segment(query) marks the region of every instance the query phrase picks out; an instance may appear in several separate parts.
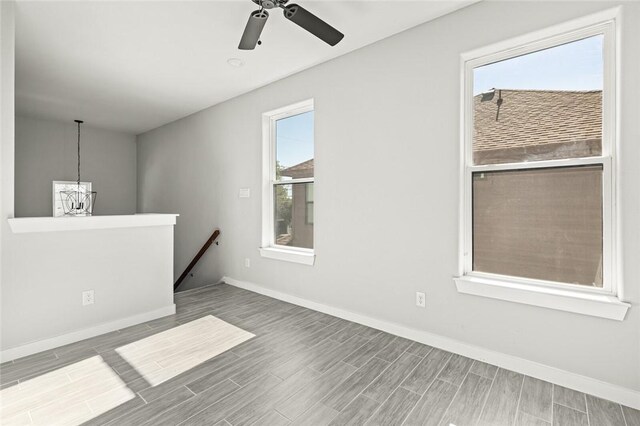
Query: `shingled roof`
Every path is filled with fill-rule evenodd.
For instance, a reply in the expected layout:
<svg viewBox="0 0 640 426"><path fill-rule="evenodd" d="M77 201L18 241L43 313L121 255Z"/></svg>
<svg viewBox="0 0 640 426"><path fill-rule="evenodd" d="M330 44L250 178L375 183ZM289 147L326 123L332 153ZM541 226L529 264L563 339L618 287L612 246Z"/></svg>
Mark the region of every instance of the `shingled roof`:
<svg viewBox="0 0 640 426"><path fill-rule="evenodd" d="M592 155L598 154L601 149L602 121L602 94L601 90L587 91L566 91L495 89L493 94L481 94L474 97L474 127L473 142L474 160L476 164L482 164L515 161L525 157L529 160ZM311 159L283 170L281 175L295 178L313 176L313 159Z"/></svg>
<svg viewBox="0 0 640 426"><path fill-rule="evenodd" d="M474 128L473 149L478 151L560 143L566 143L601 139L602 125L602 91L567 91L494 89L493 99L482 101L483 94L474 97ZM501 105L497 104L502 99Z"/></svg>
<svg viewBox="0 0 640 426"><path fill-rule="evenodd" d="M314 177L314 161L315 160L311 159L306 161L282 170L280 173L283 177L284 176L295 178Z"/></svg>

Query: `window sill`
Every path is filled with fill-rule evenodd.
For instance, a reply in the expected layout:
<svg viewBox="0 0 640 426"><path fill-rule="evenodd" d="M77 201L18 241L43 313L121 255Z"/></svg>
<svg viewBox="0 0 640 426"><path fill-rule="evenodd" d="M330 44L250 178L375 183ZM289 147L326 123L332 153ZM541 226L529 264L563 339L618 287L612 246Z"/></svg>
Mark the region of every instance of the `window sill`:
<svg viewBox="0 0 640 426"><path fill-rule="evenodd" d="M315 253L311 250L308 251L304 250L290 250L270 247L259 248L261 256L266 258L291 262L312 266L315 260Z"/></svg>
<svg viewBox="0 0 640 426"><path fill-rule="evenodd" d="M473 295L508 301L586 315L622 321L631 305L620 301L616 296L577 291L572 289L566 289L550 288L512 282L491 278L467 276L454 277L458 292Z"/></svg>

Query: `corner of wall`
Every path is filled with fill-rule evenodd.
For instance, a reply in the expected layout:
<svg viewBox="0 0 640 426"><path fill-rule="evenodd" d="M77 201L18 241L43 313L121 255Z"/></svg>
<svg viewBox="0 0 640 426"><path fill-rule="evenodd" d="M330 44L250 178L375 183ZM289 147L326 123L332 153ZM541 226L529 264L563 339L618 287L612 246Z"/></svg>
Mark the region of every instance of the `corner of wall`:
<svg viewBox="0 0 640 426"><path fill-rule="evenodd" d="M14 217L14 162L15 130L15 4L13 0L0 1L0 171L0 265L0 290L4 289L10 277L10 231L7 219ZM4 312L2 305L4 298L1 290L0 292L0 312ZM0 336L4 335L0 329ZM5 342L1 341L0 347ZM0 323L5 324L3 319Z"/></svg>

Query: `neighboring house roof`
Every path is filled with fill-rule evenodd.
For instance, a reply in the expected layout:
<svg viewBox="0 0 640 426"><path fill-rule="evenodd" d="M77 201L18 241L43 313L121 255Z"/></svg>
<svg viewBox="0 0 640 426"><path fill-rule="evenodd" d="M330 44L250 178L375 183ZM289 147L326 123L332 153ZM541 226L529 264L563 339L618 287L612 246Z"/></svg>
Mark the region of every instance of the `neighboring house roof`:
<svg viewBox="0 0 640 426"><path fill-rule="evenodd" d="M474 151L479 151L544 145L549 144L582 142L600 140L602 129L602 91L568 91L495 89L493 97L489 100L481 101L491 96L481 94L474 97L474 133L473 144ZM498 105L498 99L502 99L501 105Z"/></svg>
<svg viewBox="0 0 640 426"><path fill-rule="evenodd" d="M601 149L602 121L602 91L565 91L494 89L494 94L481 94L474 97L474 124L473 149L477 164L492 162L502 162L510 156L499 153L511 151L515 158L525 152L530 161L534 159L536 154L546 159L549 151L572 151L577 156L582 156ZM281 171L281 175L294 178L313 176L314 163L311 159ZM498 107L498 99L503 100Z"/></svg>
<svg viewBox="0 0 640 426"><path fill-rule="evenodd" d="M282 170L280 173L280 175L294 178L313 177L314 175L314 158Z"/></svg>

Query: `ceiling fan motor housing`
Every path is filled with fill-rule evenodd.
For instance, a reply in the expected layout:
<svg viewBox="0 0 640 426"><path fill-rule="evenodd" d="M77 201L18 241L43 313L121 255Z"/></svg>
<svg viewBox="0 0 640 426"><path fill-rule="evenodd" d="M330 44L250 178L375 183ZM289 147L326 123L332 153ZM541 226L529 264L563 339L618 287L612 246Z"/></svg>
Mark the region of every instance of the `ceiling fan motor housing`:
<svg viewBox="0 0 640 426"><path fill-rule="evenodd" d="M272 9L278 7L284 7L288 0L254 0L252 1L265 9Z"/></svg>

